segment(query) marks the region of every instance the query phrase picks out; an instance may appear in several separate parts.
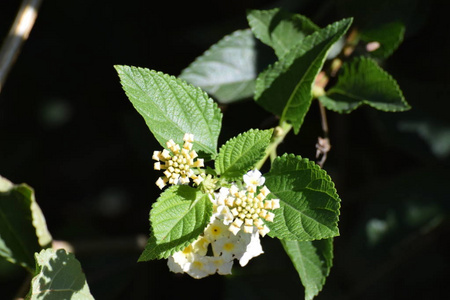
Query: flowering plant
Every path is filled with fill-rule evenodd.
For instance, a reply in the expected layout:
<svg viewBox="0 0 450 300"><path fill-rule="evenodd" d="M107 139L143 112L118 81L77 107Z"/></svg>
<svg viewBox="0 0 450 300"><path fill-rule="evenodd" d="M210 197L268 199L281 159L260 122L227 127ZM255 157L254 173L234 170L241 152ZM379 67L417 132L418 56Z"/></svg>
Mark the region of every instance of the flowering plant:
<svg viewBox="0 0 450 300"><path fill-rule="evenodd" d="M252 259L264 253L260 239L266 236L279 240L298 273L305 290L305 299L312 299L320 292L330 271L333 257L333 238L339 235L338 223L341 201L330 177L322 167L330 150L326 109L341 113L349 113L364 104L379 110L392 112L409 110L409 106L395 80L378 65L379 61L389 56L402 41L404 28L398 24L368 29L350 29L353 19L347 18L321 28L304 16L276 9L266 11L250 10L247 16L250 29L239 30L225 37L193 62L176 77L152 70L129 66L115 66L123 88L136 110L141 114L150 130L163 149L153 152L154 169L160 172L156 184L162 192L150 210L150 235L146 246L138 261L167 259L169 270L199 279L216 273L222 275L231 274L235 259L243 268ZM88 299L92 299L80 265L73 255L63 250L51 250L52 238L46 227L44 218L34 198L33 190L26 185L15 185L0 176L0 202L6 226L0 227L0 242L3 246L2 254L8 261L21 265L34 274L28 299L62 292ZM217 103L225 106L252 97L256 103L275 116L279 123L270 128L250 129L239 134L217 147L222 125L222 112ZM277 148L291 130L297 135L314 100L319 104L322 121L323 137L318 137L316 163L295 154L277 155ZM273 50L273 61L258 73L261 61L255 38ZM65 280L52 280L59 276ZM71 284L77 281L77 289Z"/></svg>
<svg viewBox="0 0 450 300"><path fill-rule="evenodd" d="M409 109L396 83L371 57L376 49L373 45L362 55L350 60L358 42L351 33L345 42L344 37L353 19L344 19L321 29L306 17L275 9L267 11L250 11L247 16L251 30L239 30L220 41L185 69L178 78L148 69L126 66L115 66L128 97L164 150L153 152L154 169L164 171L155 184L164 191L152 206L150 214L150 238L139 260L168 259L169 270L179 273L186 273L195 278L202 278L212 274L231 274L234 259L243 267L253 258L263 253L260 238L266 235L279 239L298 272L305 289L305 297L311 299L320 291L331 268L333 252L333 238L339 234L338 225L340 199L331 179L321 167L330 148L325 126L324 137L319 137L317 148L318 164L294 154L277 155L276 150L291 128L297 135L313 99L318 99L324 119L326 108L346 114L364 103L383 111L400 111ZM279 117L279 125L269 129L251 129L229 140L217 150L217 145L222 123L222 113L216 102L227 104L252 96L263 108ZM256 74L256 55L254 37L271 47L278 59L260 74ZM325 91L328 80L340 74L334 87ZM270 156L270 170L263 175L260 170ZM392 43L381 46L395 48Z"/></svg>

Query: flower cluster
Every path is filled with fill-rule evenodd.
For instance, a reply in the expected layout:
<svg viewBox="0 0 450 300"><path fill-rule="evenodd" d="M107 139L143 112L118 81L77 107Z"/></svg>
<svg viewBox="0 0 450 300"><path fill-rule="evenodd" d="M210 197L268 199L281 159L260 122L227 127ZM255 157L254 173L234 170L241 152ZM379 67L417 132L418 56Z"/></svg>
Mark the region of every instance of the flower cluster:
<svg viewBox="0 0 450 300"><path fill-rule="evenodd" d="M183 138L184 143L182 148L172 140L170 140L166 143L167 147L170 151L166 149L162 151L154 151L152 158L157 161L154 164L154 170L164 170L164 177L160 177L156 182L156 184L161 190L167 183L172 184L188 184L191 178L195 184L199 185L204 179L203 173L198 175L190 168L204 167L204 163L203 159L197 158L198 156L196 152L192 149L194 138L193 134L186 133Z"/></svg>
<svg viewBox="0 0 450 300"><path fill-rule="evenodd" d="M263 253L259 238L259 234L255 232L251 234L243 232L242 231L235 235L228 230L228 227L218 220L213 221L215 222L210 223L203 234L198 239L181 251L175 253L169 257L168 264L170 271L177 273L186 273L194 278L199 279L217 273L221 275L231 274L234 259L238 259L241 266L245 266L251 258ZM212 249L212 255L207 255L208 249Z"/></svg>
<svg viewBox="0 0 450 300"><path fill-rule="evenodd" d="M255 170L249 172L243 177L245 185L245 189L241 190L234 184L229 188L221 188L219 192L212 201L215 209L215 217L223 220L224 224L231 224L228 229L235 235L242 228L245 233L251 233L256 228L261 236L265 236L269 231L268 227L264 223L262 219L273 223L274 213L267 211L276 209L280 207L279 199L265 200L270 191L265 185L260 189L258 194L256 194L258 186L262 186L265 180L259 171Z"/></svg>
<svg viewBox="0 0 450 300"><path fill-rule="evenodd" d="M241 266L245 266L250 259L263 253L259 236L264 236L269 230L262 220L273 221L274 213L266 211L279 208L279 199L265 200L266 196L271 192L263 185L265 180L259 171L249 171L243 178L246 188L240 191L234 183L230 188L222 187L218 192L210 196L213 206L213 214L209 223L204 232L197 240L181 251L175 253L169 258L168 265L172 272L182 273L184 272L197 279L216 273L223 275L230 274L234 259L238 259ZM263 187L256 196L256 191L259 186ZM208 255L208 249L211 249L212 256Z"/></svg>
<svg viewBox="0 0 450 300"><path fill-rule="evenodd" d="M202 234L193 242L182 250L175 253L169 257L168 264L171 271L178 273L187 273L191 276L198 279L217 273L222 275L231 274L231 270L234 260L238 260L241 266L245 266L250 259L263 253L260 241L260 236L264 236L270 231L264 222L273 222L275 216L272 211L280 207L279 199L266 199L270 192L268 188L264 185L265 179L259 171L253 170L244 175L241 182L225 183L211 174L207 175L203 170L196 169L204 166L204 160L199 158L193 147L194 135L187 133L183 136L184 143L182 147L170 139L166 144L168 149L153 152L154 170L164 170L164 176L159 178L155 184L161 189L168 184L189 184L191 180L198 186L202 192L207 194L213 205L213 212L209 223Z"/></svg>

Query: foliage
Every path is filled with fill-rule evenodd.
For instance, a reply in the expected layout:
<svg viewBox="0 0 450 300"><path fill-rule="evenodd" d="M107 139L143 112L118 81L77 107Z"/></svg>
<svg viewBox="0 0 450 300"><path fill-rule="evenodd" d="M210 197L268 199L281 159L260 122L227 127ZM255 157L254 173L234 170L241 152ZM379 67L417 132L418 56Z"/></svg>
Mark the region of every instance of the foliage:
<svg viewBox="0 0 450 300"><path fill-rule="evenodd" d="M35 275L31 282L31 289L26 299L68 299L81 300L94 299L91 295L79 262L72 253L68 253L63 249L55 250L51 249L47 249L35 254L36 260L36 270Z"/></svg>
<svg viewBox="0 0 450 300"><path fill-rule="evenodd" d="M297 272L305 289L305 299L312 299L322 290L333 263L333 239L339 235L340 198L331 178L321 165L293 153L277 155L277 147L291 130L297 136L314 99L321 107L343 114L349 113L364 104L381 111L396 112L410 109L395 79L380 67L377 60L389 57L404 39L404 24L394 22L366 27L359 32L352 26L353 18L346 18L320 28L305 16L278 9L248 11L247 18L250 29L236 31L222 39L181 72L179 77L144 68L122 65L115 65L124 92L164 150L153 153L154 168L164 174L156 184L163 190L150 210L150 235L146 246L138 261L167 259L170 270L200 278L216 273L229 275L235 258L243 267L251 259L263 253L259 238L268 235L279 240ZM28 299L53 298L93 299L80 265L73 255L63 250L47 249L53 242L42 213L34 198L34 191L25 184L15 185L0 176L0 255L13 263L20 265L33 274ZM216 102L227 104L252 97L259 106L276 117L279 123L272 128L249 129L218 146L222 125L222 112ZM260 73L256 39L274 51L276 62L264 65ZM378 43L378 49L359 51L358 43ZM270 157L270 170L264 175L258 171ZM336 56L329 53L342 40L344 45ZM381 237L373 225L370 229L374 242Z"/></svg>
<svg viewBox="0 0 450 300"><path fill-rule="evenodd" d="M131 102L144 118L151 131L162 146L167 142L167 162L178 155L180 148L172 143L181 144L182 134L193 134L193 149L208 154L207 159L214 159L214 169L196 169L194 177L202 179L189 186L173 186L164 191L152 208L150 215L151 228L149 242L139 261L168 257L171 271L186 272L197 279L208 275L195 273L192 268L182 263L176 264L180 254L187 260L203 251L198 243L209 238L208 231L218 219L231 229L234 225L219 210L234 192L249 185L249 178L254 176L253 168L262 166L267 158L271 156L271 169L266 175L253 180L269 190L266 202L275 201L273 216L264 220L264 230L259 229L262 236L266 233L279 239L293 263L305 288L305 299L312 299L321 290L330 271L333 254L333 238L339 235L338 224L340 200L329 175L315 163L294 154L285 154L276 158L276 147L291 129L298 134L313 99L319 99L326 108L342 113L349 113L363 103L384 111L403 111L409 108L395 80L372 59L359 56L349 61L349 55L343 52L337 59L348 57L340 73L335 67L330 74L326 59L331 48L348 32L352 22L351 17L320 28L303 15L292 14L280 9L266 11L250 10L247 17L254 37L273 49L278 60L257 75L256 55L253 38L248 30L238 31L226 37L214 45L181 73L179 79L151 70L125 66L116 66L124 89ZM222 117L211 99L194 86L199 86L222 103L229 103L250 97L249 91L254 87L254 98L257 104L279 117L279 126L270 130L251 129L227 141L217 153L217 141L220 131ZM399 26L389 25L377 31L366 31L360 35L362 41L377 39L383 46L367 56L386 57L398 46L403 34ZM326 77L338 75L336 84L326 91L317 81L318 74L323 71ZM398 32L397 38L386 38L394 31ZM153 157L158 161L161 155L159 151ZM170 172L164 182L164 186L174 171ZM214 267L212 273L222 271ZM157 162L154 169L161 169ZM354 39L348 44L354 47ZM239 224L235 232L242 230Z"/></svg>

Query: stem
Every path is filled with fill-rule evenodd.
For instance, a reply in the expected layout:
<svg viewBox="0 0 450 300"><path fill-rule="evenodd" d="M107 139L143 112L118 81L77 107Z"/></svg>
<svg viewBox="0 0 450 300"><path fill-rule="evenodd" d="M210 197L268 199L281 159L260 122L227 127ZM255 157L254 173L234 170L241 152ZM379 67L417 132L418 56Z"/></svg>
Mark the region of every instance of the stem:
<svg viewBox="0 0 450 300"><path fill-rule="evenodd" d="M328 135L329 132L327 118L326 114L326 110L322 103L318 100L320 110L321 118L321 123L323 134L323 139L322 137L318 137L318 141L316 144L316 154L317 164L322 168L327 158L327 153L331 150L331 146L330 141Z"/></svg>
<svg viewBox="0 0 450 300"><path fill-rule="evenodd" d="M270 156L272 162L276 157L277 155L276 150L278 146L284 139L287 134L288 134L292 127L293 126L283 121L274 130L274 132L269 145L267 148L264 156L255 166L256 169L261 169L264 164L269 157Z"/></svg>
<svg viewBox="0 0 450 300"><path fill-rule="evenodd" d="M42 0L23 0L14 22L0 50L0 93L7 76L19 54L21 46L27 39L36 19L38 10Z"/></svg>
<svg viewBox="0 0 450 300"><path fill-rule="evenodd" d="M319 105L321 117L321 124L324 136L324 138L328 138L328 134L329 132L327 119L326 112L325 108L321 102L319 100Z"/></svg>
<svg viewBox="0 0 450 300"><path fill-rule="evenodd" d="M353 53L359 41L359 33L357 29L353 29L349 34L346 40L346 43L338 56L332 60L327 70L324 70L319 73L315 81L313 92L314 97L318 99L321 96L326 94L325 89L329 82L329 77L335 77L342 66L344 59L348 59ZM328 152L331 150L331 146L329 136L329 130L325 107L323 105L319 99L319 106L321 118L321 125L323 133L323 137L318 136L318 141L316 144L316 154L317 164L322 168L326 160Z"/></svg>

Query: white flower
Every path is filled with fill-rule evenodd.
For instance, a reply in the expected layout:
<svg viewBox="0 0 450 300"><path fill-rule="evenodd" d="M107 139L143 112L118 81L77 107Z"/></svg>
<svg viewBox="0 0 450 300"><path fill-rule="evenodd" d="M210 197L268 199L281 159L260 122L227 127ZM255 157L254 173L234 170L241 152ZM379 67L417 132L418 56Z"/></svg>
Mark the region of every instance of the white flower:
<svg viewBox="0 0 450 300"><path fill-rule="evenodd" d="M190 262L187 266L187 269L184 271L194 278L199 279L211 275L215 273L217 269L216 265L214 261L211 257L205 256L195 255L194 259L191 264Z"/></svg>
<svg viewBox="0 0 450 300"><path fill-rule="evenodd" d="M188 265L192 262L194 258L194 254L192 244L191 244L184 249L175 253L169 258L168 263L169 268L172 272L179 273L186 272L187 268L188 270Z"/></svg>
<svg viewBox="0 0 450 300"><path fill-rule="evenodd" d="M204 232L204 237L210 242L216 241L216 240L224 238L228 238L231 235L229 230L228 229L229 226L225 225L224 223L217 219L216 218L213 222L208 225Z"/></svg>
<svg viewBox="0 0 450 300"><path fill-rule="evenodd" d="M237 260L238 258L241 266L245 266L249 261L252 258L258 256L263 253L262 247L260 241L259 234L258 230L254 227L252 233L247 233L243 232L239 233L241 236L241 242L242 242L246 245L246 249L241 254L236 256Z"/></svg>
<svg viewBox="0 0 450 300"><path fill-rule="evenodd" d="M220 257L212 257L211 259L216 266L217 270L217 273L221 275L227 275L232 273L231 271L233 264L234 261L232 260L225 260L224 258Z"/></svg>
<svg viewBox="0 0 450 300"><path fill-rule="evenodd" d="M215 256L219 256L226 260L233 260L236 256L241 254L245 250L246 246L240 241L240 237L236 235L229 234L228 236L224 236L221 238L211 242L212 249Z"/></svg>
<svg viewBox="0 0 450 300"><path fill-rule="evenodd" d="M170 271L176 273L184 273L183 267L181 267L185 265L184 264L180 264L177 262L175 260L174 256L170 256L168 259L168 266Z"/></svg>
<svg viewBox="0 0 450 300"><path fill-rule="evenodd" d="M248 172L244 175L243 176L244 183L245 183L247 187L250 186L255 186L253 187L259 186L261 186L265 183L265 179L262 175L260 171L255 169Z"/></svg>

